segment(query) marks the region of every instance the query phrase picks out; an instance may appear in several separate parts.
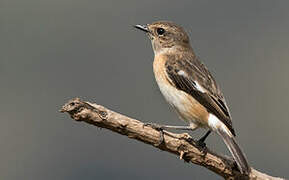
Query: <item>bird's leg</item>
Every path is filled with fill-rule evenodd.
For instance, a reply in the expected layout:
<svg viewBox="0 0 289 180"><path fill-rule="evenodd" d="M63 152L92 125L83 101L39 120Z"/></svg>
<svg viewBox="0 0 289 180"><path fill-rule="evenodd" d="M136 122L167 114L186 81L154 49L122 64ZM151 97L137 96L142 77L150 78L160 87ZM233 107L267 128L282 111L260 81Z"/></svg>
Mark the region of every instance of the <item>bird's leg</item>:
<svg viewBox="0 0 289 180"><path fill-rule="evenodd" d="M163 142L164 144L164 134L163 130L172 130L170 129L175 130L193 130L191 126L175 126L165 125L161 125L153 123L144 123L143 127L144 126L149 126L156 130L158 130L160 133L160 139L158 144L155 145L158 146L162 144Z"/></svg>
<svg viewBox="0 0 289 180"><path fill-rule="evenodd" d="M207 137L208 137L211 132L211 130L207 131L205 135L200 138L197 142L197 145L201 147L201 148L205 148L206 146L206 145L205 141Z"/></svg>
<svg viewBox="0 0 289 180"><path fill-rule="evenodd" d="M144 123L143 127L144 126L149 126L157 130L192 130L192 127L190 126L177 126L163 125L152 123Z"/></svg>

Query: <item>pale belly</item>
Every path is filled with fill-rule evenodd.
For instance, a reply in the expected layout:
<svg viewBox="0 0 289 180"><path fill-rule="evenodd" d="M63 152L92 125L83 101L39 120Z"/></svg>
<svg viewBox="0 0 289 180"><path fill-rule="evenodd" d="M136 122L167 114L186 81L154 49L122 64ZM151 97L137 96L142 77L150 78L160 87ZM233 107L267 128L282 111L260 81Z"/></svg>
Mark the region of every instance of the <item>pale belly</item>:
<svg viewBox="0 0 289 180"><path fill-rule="evenodd" d="M191 96L183 91L179 90L173 86L171 82L169 82L167 74L165 68L165 64L166 56L161 55L156 58L155 58L153 66L154 70L155 77L160 90L168 103L175 109L181 119L189 123L192 128L202 127L206 127L208 122L209 113L207 111L205 107L204 107L197 101Z"/></svg>
<svg viewBox="0 0 289 180"><path fill-rule="evenodd" d="M168 103L175 109L181 119L189 123L191 127L195 128L199 127L203 127L206 126L207 112L196 100L191 97L186 93L173 87L172 85L165 81L168 81L160 76L157 76L156 80L159 86L161 92L165 98Z"/></svg>

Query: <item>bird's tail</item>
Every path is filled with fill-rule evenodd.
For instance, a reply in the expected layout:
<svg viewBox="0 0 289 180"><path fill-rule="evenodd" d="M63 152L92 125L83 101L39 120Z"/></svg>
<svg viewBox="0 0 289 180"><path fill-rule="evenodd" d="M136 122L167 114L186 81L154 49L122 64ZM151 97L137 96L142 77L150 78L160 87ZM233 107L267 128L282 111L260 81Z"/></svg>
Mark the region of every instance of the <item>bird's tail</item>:
<svg viewBox="0 0 289 180"><path fill-rule="evenodd" d="M242 174L249 174L250 172L250 168L245 156L245 155L242 151L240 147L236 142L234 137L230 134L229 136L228 131L225 131L221 128L220 127L217 131L217 132L223 139L226 145L231 153L233 157L236 162L239 169Z"/></svg>

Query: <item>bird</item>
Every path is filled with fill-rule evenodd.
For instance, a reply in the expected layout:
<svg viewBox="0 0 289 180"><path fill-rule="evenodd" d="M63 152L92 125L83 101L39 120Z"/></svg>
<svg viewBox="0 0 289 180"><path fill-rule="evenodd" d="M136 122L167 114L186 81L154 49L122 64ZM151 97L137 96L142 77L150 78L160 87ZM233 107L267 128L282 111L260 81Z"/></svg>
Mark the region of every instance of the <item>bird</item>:
<svg viewBox="0 0 289 180"><path fill-rule="evenodd" d="M162 94L166 100L173 108L181 119L187 123L187 126L175 126L151 124L154 128L161 130L166 129L193 130L203 128L208 130L206 134L197 143L205 145L205 140L212 131L219 135L223 140L233 157L241 174L250 174L250 167L245 155L235 140L235 131L232 125L232 118L224 96L219 87L216 81L205 65L201 62L199 57L195 53L190 43L189 37L185 30L180 26L172 22L166 21L157 21L150 24L143 25L137 24L134 27L146 33L151 41L152 46L154 53L153 69L156 81Z"/></svg>

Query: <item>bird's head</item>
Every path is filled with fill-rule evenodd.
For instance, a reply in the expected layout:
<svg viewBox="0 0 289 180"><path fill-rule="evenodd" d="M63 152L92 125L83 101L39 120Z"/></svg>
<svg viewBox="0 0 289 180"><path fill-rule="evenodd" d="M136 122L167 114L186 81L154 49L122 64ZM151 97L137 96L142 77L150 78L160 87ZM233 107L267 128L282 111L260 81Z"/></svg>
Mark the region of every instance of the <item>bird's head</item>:
<svg viewBox="0 0 289 180"><path fill-rule="evenodd" d="M151 24L143 25L135 25L134 27L143 31L148 35L152 43L153 49L156 55L157 54L162 52L165 50L181 49L179 50L191 48L190 45L189 38L187 34L182 27L179 26L171 22L163 21L158 21Z"/></svg>

